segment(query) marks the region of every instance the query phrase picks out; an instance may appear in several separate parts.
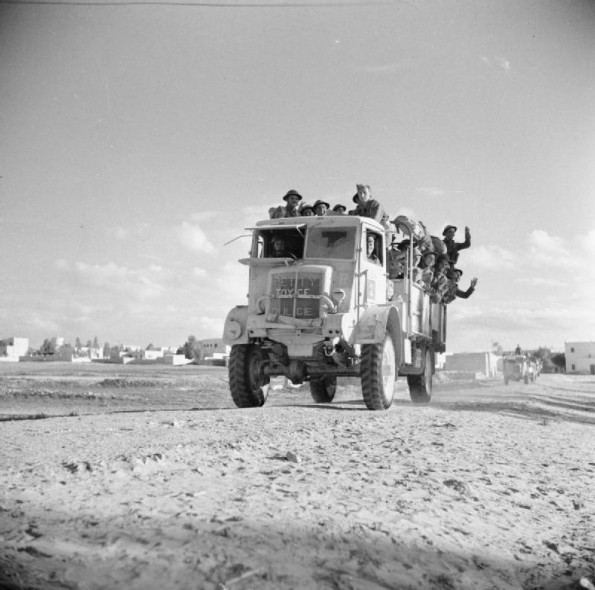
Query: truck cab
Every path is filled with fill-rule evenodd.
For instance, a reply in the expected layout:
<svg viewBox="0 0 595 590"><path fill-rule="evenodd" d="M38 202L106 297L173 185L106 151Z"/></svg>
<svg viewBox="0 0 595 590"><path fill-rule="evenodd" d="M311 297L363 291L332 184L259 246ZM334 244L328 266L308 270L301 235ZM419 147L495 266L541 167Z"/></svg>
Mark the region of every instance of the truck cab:
<svg viewBox="0 0 595 590"><path fill-rule="evenodd" d="M271 376L284 375L295 384L309 382L313 401L320 403L333 401L338 376L361 377L363 400L369 409L386 409L392 404L395 379L400 375L407 376L412 401L427 402L431 396L435 352L445 350L446 326L446 310L445 305L431 302L429 296L413 279L412 251L407 271L401 279L390 279L387 272L387 233L383 226L371 219L355 216L333 216L285 218L258 222L251 228L252 242L249 257L239 261L249 267L249 285L247 303L233 308L226 318L223 337L231 347L229 373L232 398L239 407L261 406L265 403Z"/></svg>

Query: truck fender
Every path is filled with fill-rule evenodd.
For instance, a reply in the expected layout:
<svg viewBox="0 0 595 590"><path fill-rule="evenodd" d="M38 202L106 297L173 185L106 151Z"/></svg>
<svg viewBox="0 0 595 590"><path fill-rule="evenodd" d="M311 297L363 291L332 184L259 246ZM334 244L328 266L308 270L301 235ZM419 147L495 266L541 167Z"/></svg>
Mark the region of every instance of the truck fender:
<svg viewBox="0 0 595 590"><path fill-rule="evenodd" d="M247 306L236 306L230 310L225 321L223 333L223 340L225 344L233 345L238 344L245 344L249 343L247 324L248 311Z"/></svg>
<svg viewBox="0 0 595 590"><path fill-rule="evenodd" d="M395 353L397 357L397 367L402 359L403 347L403 337L400 314L397 308L392 306L368 308L361 314L360 319L352 333L349 343L352 345L361 344L379 343L383 342L387 331L392 335L395 348Z"/></svg>

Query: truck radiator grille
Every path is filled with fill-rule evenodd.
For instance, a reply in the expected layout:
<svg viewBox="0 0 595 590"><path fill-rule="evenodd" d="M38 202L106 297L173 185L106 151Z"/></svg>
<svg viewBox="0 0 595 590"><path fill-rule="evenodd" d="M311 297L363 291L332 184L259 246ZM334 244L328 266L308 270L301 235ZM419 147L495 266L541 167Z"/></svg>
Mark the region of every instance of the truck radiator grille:
<svg viewBox="0 0 595 590"><path fill-rule="evenodd" d="M311 266L292 269L275 270L271 273L269 281L269 296L267 306L267 314L275 316L282 316L306 320L320 318L320 296L328 292L330 285L330 273L328 268Z"/></svg>

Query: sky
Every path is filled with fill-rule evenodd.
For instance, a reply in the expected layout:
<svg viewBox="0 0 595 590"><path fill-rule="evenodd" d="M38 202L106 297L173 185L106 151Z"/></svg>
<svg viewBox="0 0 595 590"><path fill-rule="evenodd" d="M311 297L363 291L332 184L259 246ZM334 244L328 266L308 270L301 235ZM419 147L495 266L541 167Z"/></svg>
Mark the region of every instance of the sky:
<svg viewBox="0 0 595 590"><path fill-rule="evenodd" d="M463 289L477 276L476 293L449 305L447 352L488 351L496 341L505 349L546 347L563 352L565 342L595 339L595 2L569 0L299 1L154 2L0 2L0 338L27 337L33 347L52 337L142 346L181 346L191 334L199 338L221 338L225 317L232 306L246 304L248 268L238 263L251 246L246 231L294 188L310 203L320 198L350 206L356 183L367 183L392 218L403 213L421 221L437 236L448 223L458 227L457 241L469 226L473 245L459 255Z"/></svg>

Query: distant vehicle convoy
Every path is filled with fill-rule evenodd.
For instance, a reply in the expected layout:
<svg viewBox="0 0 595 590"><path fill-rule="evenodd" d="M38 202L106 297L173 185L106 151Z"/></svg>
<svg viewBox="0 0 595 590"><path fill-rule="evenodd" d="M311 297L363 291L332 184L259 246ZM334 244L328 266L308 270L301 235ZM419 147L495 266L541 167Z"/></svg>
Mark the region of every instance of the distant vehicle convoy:
<svg viewBox="0 0 595 590"><path fill-rule="evenodd" d="M523 380L525 384L535 381L540 372L540 363L531 358L526 355L520 354L513 354L504 358L503 365L504 382L507 386L510 380L517 381L517 382Z"/></svg>
<svg viewBox="0 0 595 590"><path fill-rule="evenodd" d="M369 217L338 216L283 218L260 221L253 227L250 257L239 261L249 267L248 303L232 308L226 319L223 338L231 347L229 363L229 381L232 398L238 407L262 406L267 399L270 377L283 375L296 385L309 381L311 396L316 403L329 403L334 399L338 376L360 377L364 403L371 410L385 410L391 405L396 377L406 375L411 401L421 403L430 401L436 353L445 351L446 329L446 304L432 302L429 295L413 279L413 250L409 249L408 269L403 278L389 280L387 272L387 235L383 226Z"/></svg>

